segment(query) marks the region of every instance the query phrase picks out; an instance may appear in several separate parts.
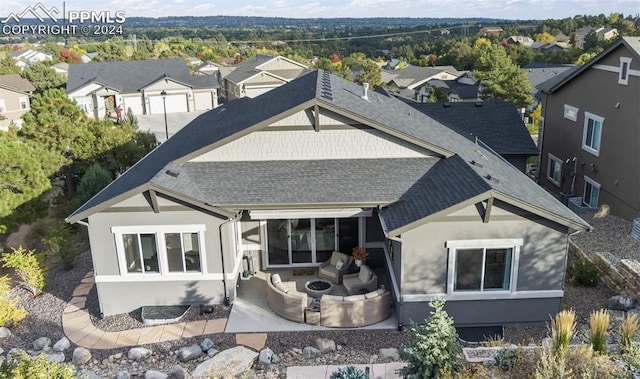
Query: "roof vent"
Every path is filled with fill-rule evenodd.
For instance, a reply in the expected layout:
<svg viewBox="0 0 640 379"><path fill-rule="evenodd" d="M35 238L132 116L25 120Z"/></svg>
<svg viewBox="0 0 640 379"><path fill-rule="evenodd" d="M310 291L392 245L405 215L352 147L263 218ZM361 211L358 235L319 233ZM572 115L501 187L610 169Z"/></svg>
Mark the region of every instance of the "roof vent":
<svg viewBox="0 0 640 379"><path fill-rule="evenodd" d="M362 94L361 98L368 101L368 95L369 83L365 82L363 84L362 82L363 90L363 96Z"/></svg>
<svg viewBox="0 0 640 379"><path fill-rule="evenodd" d="M179 171L174 170L170 169L169 168L166 172L167 175L174 177L178 177L179 175Z"/></svg>
<svg viewBox="0 0 640 379"><path fill-rule="evenodd" d="M483 102L481 101L476 101L475 104L476 107L481 107L483 106Z"/></svg>
<svg viewBox="0 0 640 379"><path fill-rule="evenodd" d="M480 168L481 168L484 166L478 162L474 160L473 159L470 163L471 165L476 166Z"/></svg>
<svg viewBox="0 0 640 379"><path fill-rule="evenodd" d="M443 105L443 107L451 107L451 103L449 102L444 102Z"/></svg>

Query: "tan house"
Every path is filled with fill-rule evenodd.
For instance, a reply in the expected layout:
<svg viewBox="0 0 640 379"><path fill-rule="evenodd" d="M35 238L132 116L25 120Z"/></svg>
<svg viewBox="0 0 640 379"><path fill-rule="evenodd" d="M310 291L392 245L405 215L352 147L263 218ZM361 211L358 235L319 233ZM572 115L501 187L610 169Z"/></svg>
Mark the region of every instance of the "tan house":
<svg viewBox="0 0 640 379"><path fill-rule="evenodd" d="M8 75L0 75L0 114L6 118L0 121L0 130L7 130L12 123L18 126L22 125L22 115L30 110L30 98L35 88L28 80L24 79L17 74L10 74Z"/></svg>
<svg viewBox="0 0 640 379"><path fill-rule="evenodd" d="M605 40L610 40L618 35L618 31L614 28L606 28L602 27L596 28L590 27L586 27L577 30L574 34L574 46L583 50L586 37L592 32L601 37Z"/></svg>
<svg viewBox="0 0 640 379"><path fill-rule="evenodd" d="M587 63L556 76L538 87L543 92L542 107L543 124L540 129L541 153L540 182L548 189L560 194L573 210L594 209L604 204L609 205L613 214L629 219L640 216L640 117L640 110L637 105L640 101L640 37L624 37Z"/></svg>
<svg viewBox="0 0 640 379"><path fill-rule="evenodd" d="M302 64L280 56L274 56L263 54L258 54L236 65L234 70L230 72L223 77L224 96L226 100L232 100L238 98L247 97L252 98L285 84L296 78L306 71L308 67Z"/></svg>
<svg viewBox="0 0 640 379"><path fill-rule="evenodd" d="M500 34L504 32L504 31L501 27L497 26L487 26L480 28L479 33L487 35L490 34Z"/></svg>

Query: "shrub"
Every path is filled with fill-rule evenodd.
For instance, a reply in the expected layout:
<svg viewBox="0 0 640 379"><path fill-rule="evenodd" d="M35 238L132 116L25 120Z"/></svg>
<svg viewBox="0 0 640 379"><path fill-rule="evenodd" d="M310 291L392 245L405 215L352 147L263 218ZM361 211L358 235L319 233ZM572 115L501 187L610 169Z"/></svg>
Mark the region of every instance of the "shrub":
<svg viewBox="0 0 640 379"><path fill-rule="evenodd" d="M482 346L487 347L503 347L507 345L504 340L504 338L497 335L486 337L485 338L485 339L481 344Z"/></svg>
<svg viewBox="0 0 640 379"><path fill-rule="evenodd" d="M587 260L581 260L579 261L575 261L569 264L567 268L567 274L570 281L576 285L581 286L596 286L599 278L599 272L595 264Z"/></svg>
<svg viewBox="0 0 640 379"><path fill-rule="evenodd" d="M539 353L533 377L536 379L565 379L572 378L572 370L568 367L564 357L555 354L544 347L540 353Z"/></svg>
<svg viewBox="0 0 640 379"><path fill-rule="evenodd" d="M626 353L632 352L635 345L633 341L636 333L640 327L640 324L638 320L637 314L631 313L633 314L627 314L623 321L620 325L620 333L621 335L619 348L620 348L621 353L625 354Z"/></svg>
<svg viewBox="0 0 640 379"><path fill-rule="evenodd" d="M363 371L359 369L354 366L349 365L344 367L339 368L331 374L330 379L368 379L368 378Z"/></svg>
<svg viewBox="0 0 640 379"><path fill-rule="evenodd" d="M79 205L82 205L110 183L111 179L111 174L99 164L96 163L89 167L82 177L77 188L77 200Z"/></svg>
<svg viewBox="0 0 640 379"><path fill-rule="evenodd" d="M573 374L573 378L580 379L596 378L601 379L619 378L624 377L621 368L616 365L608 356L595 353L591 346L587 345L580 345L570 351L566 358L567 366L570 367Z"/></svg>
<svg viewBox="0 0 640 379"><path fill-rule="evenodd" d="M50 256L60 260L65 270L70 270L73 266L75 258L75 254L69 245L69 241L71 234L69 227L67 224L61 221L56 221L45 229L46 236L42 240L42 242L46 247Z"/></svg>
<svg viewBox="0 0 640 379"><path fill-rule="evenodd" d="M6 253L0 258L5 268L13 268L22 281L22 285L30 291L35 296L39 294L44 286L44 272L38 258L33 250L27 252L21 245L18 249L12 248L12 252Z"/></svg>
<svg viewBox="0 0 640 379"><path fill-rule="evenodd" d="M602 309L597 311L593 311L590 315L590 339L591 345L594 351L598 353L606 353L606 346L607 330L609 325L610 319L609 314L606 310Z"/></svg>
<svg viewBox="0 0 640 379"><path fill-rule="evenodd" d="M0 277L0 326L6 327L10 327L16 324L26 317L27 313L25 309L17 305L17 301L11 296L8 276Z"/></svg>
<svg viewBox="0 0 640 379"><path fill-rule="evenodd" d="M68 363L48 362L46 355L42 354L36 357L32 357L23 351L19 351L16 355L12 355L12 357L4 360L0 366L0 378L25 379L76 379L76 369L74 365Z"/></svg>
<svg viewBox="0 0 640 379"><path fill-rule="evenodd" d="M523 362L527 359L526 352L521 348L514 349L512 348L506 348L499 351L494 358L496 365L500 370L505 371L509 371L515 368L521 367Z"/></svg>
<svg viewBox="0 0 640 379"><path fill-rule="evenodd" d="M574 310L563 310L556 315L551 324L551 335L554 353L559 356L564 356L567 352L569 347L570 341L573 336L576 327L575 314Z"/></svg>
<svg viewBox="0 0 640 379"><path fill-rule="evenodd" d="M441 371L441 379L485 379L493 378L490 374L488 369L481 364L468 363L464 363L456 372L446 371Z"/></svg>
<svg viewBox="0 0 640 379"><path fill-rule="evenodd" d="M425 378L440 378L442 372L455 373L460 366L461 358L461 348L456 331L453 325L453 320L443 309L445 302L442 298L430 301L428 306L434 309L424 324L412 326L413 339L408 343L402 346L399 352L401 358L407 362L406 366L399 370L400 375L406 378L416 379Z"/></svg>

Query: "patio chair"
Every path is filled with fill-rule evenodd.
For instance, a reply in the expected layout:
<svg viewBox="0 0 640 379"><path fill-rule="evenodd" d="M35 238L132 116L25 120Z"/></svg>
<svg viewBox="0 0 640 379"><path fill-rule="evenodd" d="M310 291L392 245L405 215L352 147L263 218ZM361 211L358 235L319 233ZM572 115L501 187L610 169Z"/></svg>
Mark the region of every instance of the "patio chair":
<svg viewBox="0 0 640 379"><path fill-rule="evenodd" d="M377 276L367 265L362 265L358 273L344 275L343 280L343 285L346 291L351 295L369 292L377 289L378 281Z"/></svg>
<svg viewBox="0 0 640 379"><path fill-rule="evenodd" d="M335 284L342 284L344 274L348 271L349 266L351 265L352 259L351 257L345 254L340 252L334 251L332 254L330 259L320 264L319 269L319 277L330 281Z"/></svg>

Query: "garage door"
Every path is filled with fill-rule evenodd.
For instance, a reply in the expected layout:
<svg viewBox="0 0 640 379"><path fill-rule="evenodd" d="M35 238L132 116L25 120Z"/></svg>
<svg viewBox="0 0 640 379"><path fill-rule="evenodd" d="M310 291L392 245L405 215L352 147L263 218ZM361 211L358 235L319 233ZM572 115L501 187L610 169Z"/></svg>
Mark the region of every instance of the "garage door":
<svg viewBox="0 0 640 379"><path fill-rule="evenodd" d="M140 97L125 97L127 98L123 98L124 102L124 106L123 106L125 113L127 112L130 107L134 115L139 115L143 114L142 98Z"/></svg>
<svg viewBox="0 0 640 379"><path fill-rule="evenodd" d="M179 94L177 95L167 95L165 101L166 99L166 112L171 113L188 112L187 99L186 94ZM150 114L163 114L163 98L160 96L149 96L150 108Z"/></svg>
<svg viewBox="0 0 640 379"><path fill-rule="evenodd" d="M195 110L204 110L211 109L213 108L212 99L212 95L209 91L204 93L196 93L194 94L195 104Z"/></svg>

